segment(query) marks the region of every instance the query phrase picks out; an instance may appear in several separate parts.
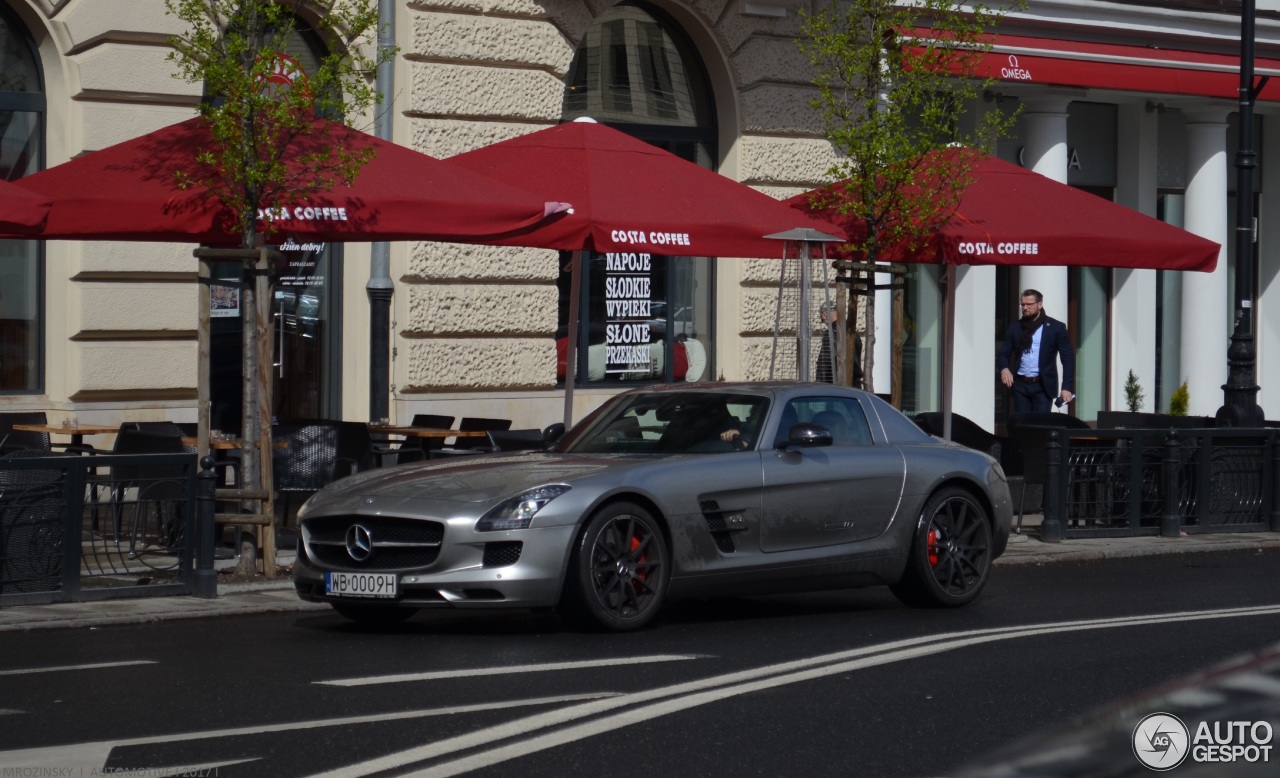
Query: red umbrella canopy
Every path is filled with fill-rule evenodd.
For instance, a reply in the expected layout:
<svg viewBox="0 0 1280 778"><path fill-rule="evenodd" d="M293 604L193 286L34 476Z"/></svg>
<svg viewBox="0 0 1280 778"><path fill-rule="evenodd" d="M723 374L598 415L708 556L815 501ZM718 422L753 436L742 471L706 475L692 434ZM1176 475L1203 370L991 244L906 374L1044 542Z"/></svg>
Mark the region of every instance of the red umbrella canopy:
<svg viewBox="0 0 1280 778"><path fill-rule="evenodd" d="M891 249L878 257L883 261L979 265L1076 266L1212 271L1217 261L1220 245L1139 212L985 154L978 154L971 184L964 190L955 212L939 225L928 244L913 253ZM813 204L826 204L843 194L842 181L786 200L787 204L830 221L848 235L866 234L864 225L852 216L840 214L835 206L813 208ZM948 150L944 153L975 153L967 150Z"/></svg>
<svg viewBox="0 0 1280 778"><path fill-rule="evenodd" d="M548 128L452 157L446 160L466 169L540 195L545 199L571 202L574 212L498 243L597 252L648 252L667 255L744 257L780 257L784 242L762 236L801 227L830 233L831 225L806 217L769 196L614 129L592 122L577 121Z"/></svg>
<svg viewBox="0 0 1280 778"><path fill-rule="evenodd" d="M360 171L351 186L338 185L329 190L269 203L258 215L264 234L327 241L433 240L471 242L530 227L564 204L546 204L541 198L459 168L451 164L328 120L315 120L311 131L292 140L285 154L286 165L301 172L308 157L335 146L354 151L371 147L376 155ZM74 159L20 180L16 185L53 201L41 237L239 244L237 222L212 192L202 187L179 188L174 173L197 169L196 154L213 143L205 119L197 117Z"/></svg>
<svg viewBox="0 0 1280 778"><path fill-rule="evenodd" d="M21 233L38 230L44 223L51 204L48 198L33 193L4 181L0 180L0 231Z"/></svg>

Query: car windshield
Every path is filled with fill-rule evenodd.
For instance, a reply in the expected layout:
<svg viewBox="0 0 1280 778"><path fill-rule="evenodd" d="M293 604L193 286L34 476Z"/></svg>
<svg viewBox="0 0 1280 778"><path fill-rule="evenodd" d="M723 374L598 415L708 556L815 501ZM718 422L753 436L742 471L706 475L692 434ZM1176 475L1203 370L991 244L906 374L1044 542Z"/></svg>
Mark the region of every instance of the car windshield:
<svg viewBox="0 0 1280 778"><path fill-rule="evenodd" d="M620 396L567 450L576 453L728 453L754 449L768 405L767 398L752 395L702 392L661 392ZM742 439L736 446L732 441L737 435Z"/></svg>

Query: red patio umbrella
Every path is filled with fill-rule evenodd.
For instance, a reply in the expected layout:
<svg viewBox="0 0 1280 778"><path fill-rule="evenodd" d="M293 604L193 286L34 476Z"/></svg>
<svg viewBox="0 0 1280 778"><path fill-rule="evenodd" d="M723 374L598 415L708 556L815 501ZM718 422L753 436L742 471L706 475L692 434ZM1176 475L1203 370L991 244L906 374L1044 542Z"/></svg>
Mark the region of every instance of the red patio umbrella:
<svg viewBox="0 0 1280 778"><path fill-rule="evenodd" d="M38 230L44 223L51 204L48 198L33 193L0 179L0 232L24 233Z"/></svg>
<svg viewBox="0 0 1280 778"><path fill-rule="evenodd" d="M552 200L571 202L573 213L496 242L574 251L617 252L647 252L661 255L770 258L782 255L780 242L763 236L799 227L831 232L831 225L797 213L772 197L610 127L590 121L577 121L551 127L448 158L448 162Z"/></svg>
<svg viewBox="0 0 1280 778"><path fill-rule="evenodd" d="M339 185L331 190L267 205L271 219L261 221L265 232L323 241L385 241L411 239L469 242L530 227L564 204L548 204L533 195L482 177L448 163L334 122L318 119L311 132L294 139L286 153L286 164L300 169L306 156L331 145L353 150L373 148L376 156L361 169L350 187ZM173 174L195 168L196 153L213 143L205 119L197 117L72 160L19 180L15 185L53 201L40 238L189 242L232 246L240 242L235 218L206 188L180 189Z"/></svg>
<svg viewBox="0 0 1280 778"><path fill-rule="evenodd" d="M999 159L970 150L949 149L944 152L977 154L972 183L965 190L954 213L939 225L928 244L911 253L891 246L877 258L882 261L960 265L1078 266L1213 271L1219 252L1218 244L1141 213ZM865 225L851 216L839 214L835 206L812 208L811 203L828 203L842 191L842 182L787 199L786 203L829 222L848 236L865 235Z"/></svg>
<svg viewBox="0 0 1280 778"><path fill-rule="evenodd" d="M783 257L786 241L766 236L798 229L827 238L832 226L804 216L774 198L610 127L588 120L576 120L451 157L447 162L538 194L547 199L571 202L573 212L493 242L574 251L568 353L576 354L579 289L582 252L640 252L678 256L739 257ZM565 424L570 424L574 373L572 357L566 372Z"/></svg>
<svg viewBox="0 0 1280 778"><path fill-rule="evenodd" d="M947 149L934 153L976 155L972 183L965 189L953 214L941 221L926 244L913 252L889 245L876 259L904 263L939 263L947 265L948 281L943 305L947 347L943 349L945 385L943 395L944 434L949 438L951 429L952 339L954 332L955 265L1078 266L1196 271L1210 272L1216 266L1220 245L1147 215L971 149ZM848 215L840 214L834 204L844 193L843 181L786 200L788 204L828 221L849 236L865 235L865 224Z"/></svg>

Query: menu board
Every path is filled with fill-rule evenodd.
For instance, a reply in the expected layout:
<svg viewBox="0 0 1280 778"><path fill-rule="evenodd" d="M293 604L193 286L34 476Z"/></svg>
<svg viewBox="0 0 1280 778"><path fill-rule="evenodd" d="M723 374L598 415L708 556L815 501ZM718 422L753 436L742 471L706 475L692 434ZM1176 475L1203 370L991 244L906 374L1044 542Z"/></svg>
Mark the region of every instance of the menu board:
<svg viewBox="0 0 1280 778"><path fill-rule="evenodd" d="M605 284L606 328L606 358L605 373L610 374L648 372L651 358L650 354L651 284L652 256L647 253L606 253Z"/></svg>

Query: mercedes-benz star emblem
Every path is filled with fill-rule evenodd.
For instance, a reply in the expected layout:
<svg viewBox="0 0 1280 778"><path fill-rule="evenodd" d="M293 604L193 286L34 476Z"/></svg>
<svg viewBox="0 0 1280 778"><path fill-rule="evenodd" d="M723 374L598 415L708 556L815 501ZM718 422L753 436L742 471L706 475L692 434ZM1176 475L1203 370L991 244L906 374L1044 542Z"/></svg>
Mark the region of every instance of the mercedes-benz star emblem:
<svg viewBox="0 0 1280 778"><path fill-rule="evenodd" d="M362 562L369 559L373 552L373 544L370 530L362 524L353 524L346 533L346 548L350 557L357 562Z"/></svg>

